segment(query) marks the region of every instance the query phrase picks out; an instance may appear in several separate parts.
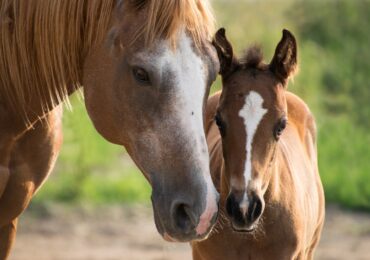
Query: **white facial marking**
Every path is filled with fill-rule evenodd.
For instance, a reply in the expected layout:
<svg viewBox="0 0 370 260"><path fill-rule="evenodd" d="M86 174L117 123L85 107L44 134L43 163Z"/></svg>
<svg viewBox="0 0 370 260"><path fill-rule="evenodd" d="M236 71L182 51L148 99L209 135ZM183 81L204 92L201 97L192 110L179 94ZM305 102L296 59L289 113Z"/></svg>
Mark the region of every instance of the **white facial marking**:
<svg viewBox="0 0 370 260"><path fill-rule="evenodd" d="M239 117L243 118L246 131L246 157L244 171L244 177L246 188L252 176L252 161L251 157L252 153L252 146L254 137L259 124L264 116L268 110L262 107L264 101L260 94L254 91L251 91L248 96L246 96L245 100L245 104L239 112Z"/></svg>
<svg viewBox="0 0 370 260"><path fill-rule="evenodd" d="M239 206L241 210L243 215L246 215L248 208L249 202L248 197L246 192L244 192L243 198L239 205Z"/></svg>
<svg viewBox="0 0 370 260"><path fill-rule="evenodd" d="M203 124L203 103L206 87L206 77L204 67L204 62L194 51L191 40L184 32L179 39L179 45L176 54L171 62L171 67L176 69L177 86L179 86L178 101L184 105L178 108L178 112L185 126L180 129L188 131L188 139L195 138L195 144L192 148L196 157L191 159L199 160L199 164L207 188L206 202L206 206L204 211L201 215L196 231L198 235L202 235L207 232L212 218L218 209L215 189L211 177L209 170L209 161L208 148L205 141L206 141Z"/></svg>
<svg viewBox="0 0 370 260"><path fill-rule="evenodd" d="M187 145L191 145L192 152L190 160L196 161L202 173L207 189L206 202L206 206L204 211L201 215L196 231L198 235L202 235L208 231L212 218L218 210L217 199L217 194L212 181L209 169L209 158L204 129L203 124L203 104L206 88L206 77L204 61L198 56L194 50L192 41L187 35L183 31L178 38L178 44L175 50L171 49L169 42L164 42L160 44L162 49L153 56L146 53L141 53L141 59L151 62L152 60L156 61L155 67L160 69L162 73L170 71L172 77L175 96L176 111L179 122L178 129L180 134L190 141ZM177 134L172 133L169 137L173 139ZM162 125L166 122L161 122Z"/></svg>

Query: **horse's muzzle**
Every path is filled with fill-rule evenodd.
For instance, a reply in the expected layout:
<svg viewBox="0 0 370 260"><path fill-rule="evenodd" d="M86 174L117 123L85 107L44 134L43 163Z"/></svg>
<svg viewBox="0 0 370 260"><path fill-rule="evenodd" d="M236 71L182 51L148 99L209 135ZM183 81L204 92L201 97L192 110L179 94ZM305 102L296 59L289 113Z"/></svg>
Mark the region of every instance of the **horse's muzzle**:
<svg viewBox="0 0 370 260"><path fill-rule="evenodd" d="M162 200L153 196L152 197L153 207L156 226L158 231L166 241L173 242L188 242L194 240L201 240L207 237L216 222L217 217L219 196L216 191L211 191L216 193L212 196L216 200L211 202L206 198L199 198L195 192L190 195L188 200L183 196L173 196L176 198L173 201L168 203L169 207L166 207L166 200Z"/></svg>

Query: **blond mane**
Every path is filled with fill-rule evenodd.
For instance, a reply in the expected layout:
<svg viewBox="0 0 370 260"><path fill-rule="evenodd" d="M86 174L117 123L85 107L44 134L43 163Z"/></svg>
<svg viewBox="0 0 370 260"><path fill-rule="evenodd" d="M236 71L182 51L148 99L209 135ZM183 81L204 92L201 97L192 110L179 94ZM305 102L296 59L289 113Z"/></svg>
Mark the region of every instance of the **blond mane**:
<svg viewBox="0 0 370 260"><path fill-rule="evenodd" d="M39 99L45 112L68 98L68 87L80 88L83 62L89 50L95 45L103 40L106 35L111 17L116 4L129 3L135 9L147 8L148 14L148 21L142 28L138 30L138 34L144 35L146 42L150 45L158 36L175 41L179 27L185 27L198 45L205 39L210 39L213 32L214 21L208 0L131 0L125 1L111 0L0 0L0 88L0 100L17 113L26 119L27 109L27 104L34 101L29 100L31 93Z"/></svg>
<svg viewBox="0 0 370 260"><path fill-rule="evenodd" d="M136 0L136 6L141 9L144 5L148 10L148 21L139 32L144 35L146 43L149 45L153 43L158 36L160 36L170 40L174 44L178 35L179 29L183 28L187 30L197 45L199 46L205 39L210 40L213 35L214 29L214 17L208 0L166 0L154 1Z"/></svg>
<svg viewBox="0 0 370 260"><path fill-rule="evenodd" d="M104 38L111 16L115 1L110 0L0 0L0 88L0 99L21 116L26 119L26 105L30 102L29 98L31 92L39 98L45 111L50 109L68 97L67 84L76 88L80 87L81 69L83 60L91 47Z"/></svg>

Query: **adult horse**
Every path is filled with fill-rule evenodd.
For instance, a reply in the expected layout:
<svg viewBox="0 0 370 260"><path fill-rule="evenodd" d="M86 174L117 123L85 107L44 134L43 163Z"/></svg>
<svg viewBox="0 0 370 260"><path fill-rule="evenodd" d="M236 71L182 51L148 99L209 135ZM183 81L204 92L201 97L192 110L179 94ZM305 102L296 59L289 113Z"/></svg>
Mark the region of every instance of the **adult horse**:
<svg viewBox="0 0 370 260"><path fill-rule="evenodd" d="M173 241L185 241L204 238L214 223L217 210L218 195L212 183L209 171L209 159L203 125L203 112L211 83L215 80L219 67L217 55L210 41L214 19L207 1L201 0L62 0L51 1L31 0L0 0L0 205L0 259L7 258L15 235L17 218L27 206L31 198L50 172L58 153L61 140L59 105L80 86L84 87L85 101L88 113L97 131L110 142L124 146L150 183L153 189L152 200L157 229L165 239Z"/></svg>
<svg viewBox="0 0 370 260"><path fill-rule="evenodd" d="M220 219L214 231L206 241L192 242L194 260L244 259L311 259L319 240L324 220L324 196L317 165L316 136L316 126L312 115L306 104L299 98L286 90L288 79L295 71L297 64L297 47L295 38L289 31L284 30L282 39L276 49L275 54L270 64L263 63L260 48L250 48L245 57L239 60L234 56L232 47L225 36L225 32L222 28L216 35L214 42L220 58L223 90L209 99L207 110L207 139L211 158L211 172L221 194L221 202L220 211L224 217Z"/></svg>

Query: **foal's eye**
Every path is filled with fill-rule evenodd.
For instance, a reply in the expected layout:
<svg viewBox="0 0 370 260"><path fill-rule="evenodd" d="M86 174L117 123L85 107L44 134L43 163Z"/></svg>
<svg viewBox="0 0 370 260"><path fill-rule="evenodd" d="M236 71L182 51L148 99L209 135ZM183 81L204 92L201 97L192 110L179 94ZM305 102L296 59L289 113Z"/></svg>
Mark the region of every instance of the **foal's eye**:
<svg viewBox="0 0 370 260"><path fill-rule="evenodd" d="M224 137L225 135L225 125L221 118L221 116L217 113L214 119L217 126L218 126L221 136Z"/></svg>
<svg viewBox="0 0 370 260"><path fill-rule="evenodd" d="M147 72L142 68L138 67L134 67L132 71L135 79L136 80L140 83L143 84L149 84L150 82L149 76Z"/></svg>
<svg viewBox="0 0 370 260"><path fill-rule="evenodd" d="M274 131L274 136L277 141L281 135L286 127L287 123L287 119L285 116L283 117L279 120L275 126Z"/></svg>

